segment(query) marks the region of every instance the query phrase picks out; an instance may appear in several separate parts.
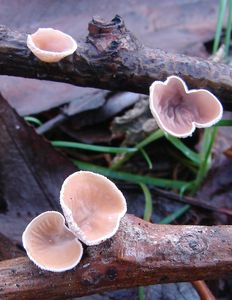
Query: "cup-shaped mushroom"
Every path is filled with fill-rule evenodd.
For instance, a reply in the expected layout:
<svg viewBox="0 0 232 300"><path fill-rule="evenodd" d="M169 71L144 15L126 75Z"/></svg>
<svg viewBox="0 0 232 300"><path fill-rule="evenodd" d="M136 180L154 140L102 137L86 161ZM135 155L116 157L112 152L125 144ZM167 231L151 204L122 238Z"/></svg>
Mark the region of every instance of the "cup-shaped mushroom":
<svg viewBox="0 0 232 300"><path fill-rule="evenodd" d="M74 268L78 264L81 259L83 252L82 244L78 240L74 234L65 226L65 221L63 215L58 212L52 211L48 211L41 214L32 220L28 225L23 233L22 239L24 247L28 256L39 268L50 271L57 272L62 272Z"/></svg>
<svg viewBox="0 0 232 300"><path fill-rule="evenodd" d="M221 119L223 112L222 106L219 100L210 92L204 89L198 89L188 90L188 89L184 81L180 78L176 76L169 76L165 82L159 81L154 81L150 87L150 109L160 128L166 132L174 136L183 138L192 135L196 127L201 128L206 127L210 127Z"/></svg>
<svg viewBox="0 0 232 300"><path fill-rule="evenodd" d="M77 43L70 35L66 34L61 31L50 28L39 28L34 34L28 35L27 40L27 44L28 48L32 51L34 55L42 61L50 63L59 61L65 57L72 54L76 51L77 47Z"/></svg>
<svg viewBox="0 0 232 300"><path fill-rule="evenodd" d="M76 236L87 245L96 245L113 236L118 229L120 221L126 212L127 208L126 201L121 191L117 188L115 184L107 178L98 174L86 171L79 171L67 177L62 186L60 197L60 202L69 227Z"/></svg>

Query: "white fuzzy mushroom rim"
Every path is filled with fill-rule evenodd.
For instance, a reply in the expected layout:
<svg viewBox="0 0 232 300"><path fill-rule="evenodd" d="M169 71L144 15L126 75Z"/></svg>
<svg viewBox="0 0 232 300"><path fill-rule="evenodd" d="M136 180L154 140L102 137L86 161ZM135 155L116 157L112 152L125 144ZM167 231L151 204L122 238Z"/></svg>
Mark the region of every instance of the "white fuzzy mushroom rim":
<svg viewBox="0 0 232 300"><path fill-rule="evenodd" d="M160 128L171 135L178 137L184 138L192 135L197 126L199 128L209 127L215 124L221 119L223 112L222 106L219 100L210 92L204 89L195 89L189 90L183 80L177 76L169 76L166 81L154 81L150 87L150 96L149 100L150 104L150 109Z"/></svg>
<svg viewBox="0 0 232 300"><path fill-rule="evenodd" d="M60 197L60 202L69 227L74 234L84 243L90 246L99 244L115 234L119 227L120 221L127 211L127 206L126 201L121 191L116 186L114 183L104 176L94 173L86 171L79 171L67 177L62 186Z"/></svg>
<svg viewBox="0 0 232 300"><path fill-rule="evenodd" d="M56 30L52 28L39 28L34 34L28 35L27 40L27 44L28 48L32 51L34 55L42 61L50 63L57 62L64 58L64 57L68 56L72 54L76 51L77 47L77 43L70 35L66 34L59 30Z"/></svg>
<svg viewBox="0 0 232 300"><path fill-rule="evenodd" d="M62 272L74 268L81 260L83 253L83 247L76 237L65 225L65 221L63 215L58 212L52 211L47 211L34 218L27 226L22 236L23 245L29 258L40 268L44 270L56 272Z"/></svg>

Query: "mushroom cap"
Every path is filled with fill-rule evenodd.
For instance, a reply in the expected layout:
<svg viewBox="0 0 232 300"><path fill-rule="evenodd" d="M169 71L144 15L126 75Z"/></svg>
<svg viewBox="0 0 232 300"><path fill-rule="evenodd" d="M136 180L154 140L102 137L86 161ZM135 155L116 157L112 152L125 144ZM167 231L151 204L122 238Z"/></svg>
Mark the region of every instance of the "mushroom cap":
<svg viewBox="0 0 232 300"><path fill-rule="evenodd" d="M77 48L77 44L75 40L69 35L62 32L63 31L56 30L52 28L39 28L34 34L28 35L27 40L27 44L28 48L32 51L34 55L42 61L50 63L59 61L63 58L74 53Z"/></svg>
<svg viewBox="0 0 232 300"><path fill-rule="evenodd" d="M180 78L176 76L169 76L165 82L159 81L154 81L150 87L150 109L160 128L172 135L178 137L183 137L191 136L196 127L201 128L206 127L210 127L221 119L223 113L223 109L221 103L212 93L204 89L196 89L188 90L188 89L184 81Z"/></svg>
<svg viewBox="0 0 232 300"><path fill-rule="evenodd" d="M23 233L22 237L23 245L29 257L39 268L50 271L57 272L62 272L73 268L80 262L83 252L83 247L76 237L65 225L65 221L63 215L58 212L52 211L47 211L34 218L28 225Z"/></svg>
<svg viewBox="0 0 232 300"><path fill-rule="evenodd" d="M79 171L66 178L62 186L60 197L60 202L69 227L81 241L88 245L96 245L113 236L118 229L120 221L126 212L127 208L126 201L121 191L117 188L115 184L107 178L98 174L86 171Z"/></svg>

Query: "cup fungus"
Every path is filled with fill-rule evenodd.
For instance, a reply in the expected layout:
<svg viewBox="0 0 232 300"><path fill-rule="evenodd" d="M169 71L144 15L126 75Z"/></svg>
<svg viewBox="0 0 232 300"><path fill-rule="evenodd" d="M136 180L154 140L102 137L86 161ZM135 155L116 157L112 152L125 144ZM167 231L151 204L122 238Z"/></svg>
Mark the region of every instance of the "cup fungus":
<svg viewBox="0 0 232 300"><path fill-rule="evenodd" d="M42 61L50 63L59 61L63 58L74 53L77 48L77 44L75 40L70 36L66 34L61 31L50 28L39 28L34 34L28 35L27 40L27 44L28 48L32 51L34 55Z"/></svg>
<svg viewBox="0 0 232 300"><path fill-rule="evenodd" d="M204 89L198 89L188 90L188 89L184 81L180 78L176 76L169 76L165 82L157 81L153 82L150 88L150 106L151 112L161 129L174 136L183 138L189 136L191 136L196 127L201 128L206 127L210 127L221 119L223 111L220 101L210 92Z"/></svg>
<svg viewBox="0 0 232 300"><path fill-rule="evenodd" d="M58 212L52 211L47 211L38 216L29 223L24 232L22 238L24 247L29 257L36 265L42 269L55 272L60 272L71 269L79 263L83 253L83 249L81 244L76 237L65 225L65 221L63 215Z"/></svg>
<svg viewBox="0 0 232 300"><path fill-rule="evenodd" d="M123 195L113 182L101 175L86 171L79 171L67 177L62 186L60 197L60 202L69 227L76 236L87 245L96 245L113 236L116 232L119 226L120 220L126 212L127 208L126 201Z"/></svg>

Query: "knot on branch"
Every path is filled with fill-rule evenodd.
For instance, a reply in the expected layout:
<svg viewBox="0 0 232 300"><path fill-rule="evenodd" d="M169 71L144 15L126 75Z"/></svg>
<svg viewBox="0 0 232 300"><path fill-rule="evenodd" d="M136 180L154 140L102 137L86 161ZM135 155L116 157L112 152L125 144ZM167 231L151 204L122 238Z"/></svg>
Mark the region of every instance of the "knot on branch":
<svg viewBox="0 0 232 300"><path fill-rule="evenodd" d="M89 36L95 37L100 35L117 33L118 31L123 32L127 31L123 20L119 15L117 15L109 22L98 16L94 16L89 24L88 28L89 32Z"/></svg>
<svg viewBox="0 0 232 300"><path fill-rule="evenodd" d="M139 43L135 37L126 29L123 19L118 15L117 15L109 22L98 16L93 17L92 21L89 23L88 28L89 33L87 39L87 41L94 45L96 49L100 52L105 52L114 53L122 49L130 50L134 50L139 47Z"/></svg>

